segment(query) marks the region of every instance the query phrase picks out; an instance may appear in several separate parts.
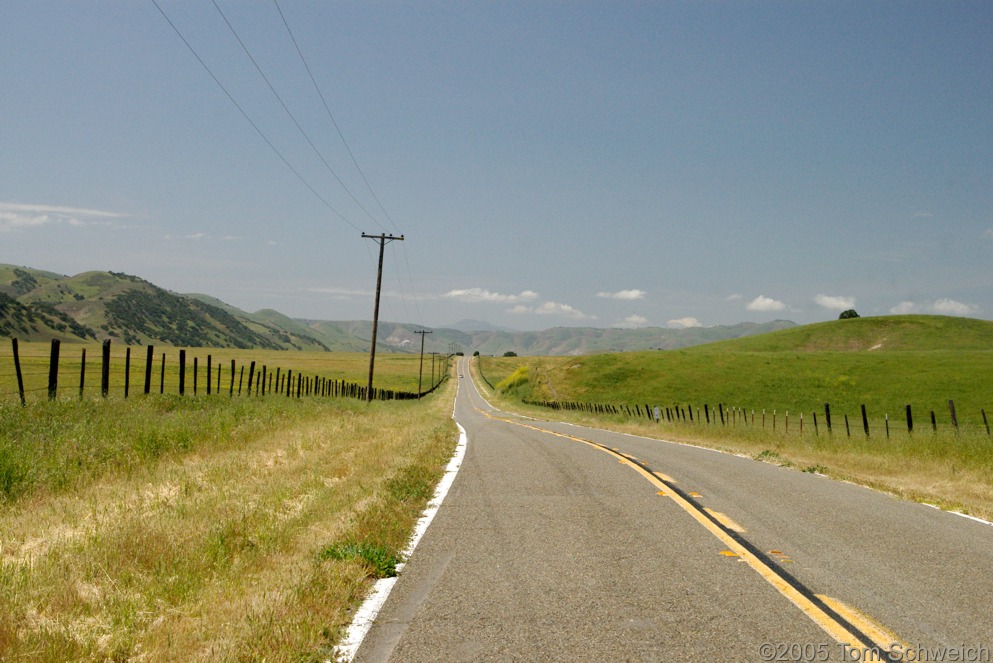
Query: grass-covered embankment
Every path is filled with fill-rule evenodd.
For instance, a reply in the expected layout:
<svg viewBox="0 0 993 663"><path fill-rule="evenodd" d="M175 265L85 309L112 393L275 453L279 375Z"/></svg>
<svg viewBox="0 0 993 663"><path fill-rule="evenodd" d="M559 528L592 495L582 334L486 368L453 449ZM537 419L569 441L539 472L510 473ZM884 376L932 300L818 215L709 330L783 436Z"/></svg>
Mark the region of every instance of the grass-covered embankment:
<svg viewBox="0 0 993 663"><path fill-rule="evenodd" d="M665 437L716 447L881 488L905 496L993 518L993 442L982 421L982 409L993 424L993 391L988 380L993 371L993 322L931 316L898 316L830 322L683 350L563 357L482 358L483 369L489 381L502 388L507 403L528 400L596 403L645 409L645 405L684 408L679 419L656 424L646 419L556 411L554 417L584 420L649 436ZM823 404L831 403L833 431L827 434ZM907 433L905 414L908 403L914 416L914 433ZM865 403L871 435L865 436L860 413ZM947 401L954 400L959 427L954 429ZM702 410L706 403L714 411L707 425ZM934 409L939 433L933 433L930 411ZM725 424L719 424L718 403L725 409ZM547 409L534 408L534 413L550 414Z"/></svg>
<svg viewBox="0 0 993 663"><path fill-rule="evenodd" d="M0 454L9 469L5 502L0 507L0 658L4 660L325 660L350 619L350 612L374 576L389 572L454 448L457 433L451 419L451 389L417 402L368 403L324 399L134 398L2 406Z"/></svg>

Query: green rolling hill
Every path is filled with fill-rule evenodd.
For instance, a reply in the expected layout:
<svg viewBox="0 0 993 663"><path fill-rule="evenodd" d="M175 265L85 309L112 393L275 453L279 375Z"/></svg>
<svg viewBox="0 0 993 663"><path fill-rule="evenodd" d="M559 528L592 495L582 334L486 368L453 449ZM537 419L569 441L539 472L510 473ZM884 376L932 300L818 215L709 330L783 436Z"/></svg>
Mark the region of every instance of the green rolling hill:
<svg viewBox="0 0 993 663"><path fill-rule="evenodd" d="M0 335L28 341L92 341L110 338L126 343L348 352L368 352L371 329L370 321L334 321L295 319L269 309L248 313L206 294L181 294L170 292L134 275L94 271L72 276L12 265L0 265ZM538 332L516 332L496 328L488 324L465 321L454 328L435 328L425 340L425 352L476 351L497 356L509 351L524 355L581 355L595 353L677 348L752 335L796 326L789 321L674 330L659 328L627 329L572 328L560 327ZM377 349L384 352L415 353L420 351L419 325L380 321Z"/></svg>
<svg viewBox="0 0 993 663"><path fill-rule="evenodd" d="M989 377L993 372L993 322L957 317L910 315L833 321L669 351L591 354L583 357L497 358L482 361L487 378L495 384L525 365L527 380L519 380L514 392L523 399L634 404L658 403L732 406L751 410L820 412L827 401L839 411L855 415L865 403L873 416L901 416L908 403L922 416L932 409L947 419L949 399L973 421L978 421L983 410L993 415L993 389Z"/></svg>

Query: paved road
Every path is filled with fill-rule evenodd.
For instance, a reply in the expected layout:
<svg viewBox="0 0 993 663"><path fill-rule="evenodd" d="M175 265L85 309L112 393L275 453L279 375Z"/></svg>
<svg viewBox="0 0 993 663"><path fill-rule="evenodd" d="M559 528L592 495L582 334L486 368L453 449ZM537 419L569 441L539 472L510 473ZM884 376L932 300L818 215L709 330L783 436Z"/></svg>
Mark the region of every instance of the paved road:
<svg viewBox="0 0 993 663"><path fill-rule="evenodd" d="M993 621L989 617L993 589L993 527L856 486L708 450L557 423L524 419L492 410L467 378L461 380L454 414L468 435L467 453L456 481L356 656L357 661L504 660L633 661L865 661L864 651L876 646L888 647L890 660L993 660Z"/></svg>

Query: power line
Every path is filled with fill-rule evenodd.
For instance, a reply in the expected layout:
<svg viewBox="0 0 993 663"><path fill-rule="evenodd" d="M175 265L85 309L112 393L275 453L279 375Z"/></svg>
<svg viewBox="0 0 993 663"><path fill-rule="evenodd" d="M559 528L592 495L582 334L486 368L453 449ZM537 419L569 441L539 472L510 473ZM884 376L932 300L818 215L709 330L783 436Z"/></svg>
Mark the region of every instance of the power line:
<svg viewBox="0 0 993 663"><path fill-rule="evenodd" d="M221 82L185 37L160 6L156 0L150 0L158 10L205 70L249 123L272 150L287 167L324 205L349 226L359 231L361 229L351 222L326 200L290 163L286 158L261 130Z"/></svg>
<svg viewBox="0 0 993 663"><path fill-rule="evenodd" d="M385 217L395 229L399 230L397 225L385 208L369 182L344 136L314 75L277 0L272 0L281 18L285 28L311 81L314 88L322 102L323 106L345 149L366 187ZM419 309L408 255L404 246L403 253L411 288L415 311L419 323L423 321ZM408 320L411 314L407 310L405 299L401 288L401 297ZM402 280L397 266L398 282Z"/></svg>
<svg viewBox="0 0 993 663"><path fill-rule="evenodd" d="M316 80L280 7L277 0L273 0L279 14L316 91L321 99L325 110L340 138L356 169L379 208L395 229L399 229L383 205L370 184L343 135Z"/></svg>
<svg viewBox="0 0 993 663"><path fill-rule="evenodd" d="M156 0L151 0L152 3L208 74L262 139L301 183L332 212L350 227L361 230L337 209L309 183L265 134L214 73L197 51L165 12ZM378 226L383 226L358 199L333 169L292 113L216 1L212 0L213 5L245 53L293 123L329 172L357 206ZM396 228L396 224L383 205L360 166L331 111L326 99L312 72L277 0L273 0L286 30L331 122L352 162L369 192L386 219ZM414 293L412 271L406 250L404 255L411 292ZM401 285L399 293L406 317L410 319L410 312L407 308L404 290ZM397 272L398 282L402 282L399 266L394 255L394 265ZM377 284L376 311L379 307L379 284ZM413 294L415 308L418 308L415 294ZM403 239L401 235L388 239ZM421 317L418 310L416 316ZM370 260L375 260L370 254Z"/></svg>
<svg viewBox="0 0 993 663"><path fill-rule="evenodd" d="M414 289L414 283L408 255L405 246L402 247L404 259L406 265L408 277L410 281L411 289L411 297L413 301L417 322L423 326L423 316L420 310L418 302L418 297L416 292Z"/></svg>
<svg viewBox="0 0 993 663"><path fill-rule="evenodd" d="M325 167L346 193L371 220L378 226L383 227L379 222L354 195L334 170L303 128L274 87L235 29L217 3L216 0L212 0L212 3L245 53L293 123Z"/></svg>

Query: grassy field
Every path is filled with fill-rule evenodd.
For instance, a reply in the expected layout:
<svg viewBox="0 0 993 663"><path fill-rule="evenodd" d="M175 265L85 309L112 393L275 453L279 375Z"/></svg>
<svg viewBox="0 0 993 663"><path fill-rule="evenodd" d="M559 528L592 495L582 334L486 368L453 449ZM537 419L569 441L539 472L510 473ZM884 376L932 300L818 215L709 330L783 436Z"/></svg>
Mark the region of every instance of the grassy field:
<svg viewBox="0 0 993 663"><path fill-rule="evenodd" d="M510 404L523 400L596 403L622 406L623 414L597 416L556 410L554 417L591 421L632 432L701 444L877 487L910 498L993 518L993 439L988 434L981 413L993 424L993 323L925 315L839 321L676 351L593 355L578 357L482 358L483 373ZM624 406L645 411L646 404L681 416L658 423L628 415ZM831 403L833 430L827 433L823 404ZM909 403L914 419L914 433L908 433L904 414ZM954 400L959 427L952 424L948 401ZM861 413L865 404L871 434L865 435ZM710 425L703 419L704 404L712 411ZM549 409L533 408L535 415L549 416ZM933 431L930 416L933 409L938 431ZM725 410L725 423L720 424L719 405Z"/></svg>
<svg viewBox="0 0 993 663"><path fill-rule="evenodd" d="M166 396L130 398L64 398L22 406L15 400L0 401L0 474L4 485L0 516L0 660L327 660L372 579L390 573L458 438L451 414L454 382L444 388L420 401L362 403L349 399L243 399ZM302 371L308 359L293 365Z"/></svg>
<svg viewBox="0 0 993 663"><path fill-rule="evenodd" d="M220 392L227 395L231 390L231 361L235 362L236 377L233 391L238 392L239 382L246 391L250 363L254 361L259 372L264 364L270 376L278 368L283 375L289 370L294 374L366 384L368 379L369 357L367 353L337 353L204 348L186 348L185 393L207 393L207 360L210 355L212 367L212 392L217 393L217 369L221 368ZM102 345L98 343L62 343L60 350L58 381L60 398L78 397L81 374L86 395L99 395L101 390ZM375 388L417 392L420 355L381 353L377 354ZM50 343L19 343L19 356L27 398L36 400L46 398L51 350ZM179 393L179 348L155 345L152 375L152 393ZM0 399L18 399L18 388L11 344L7 338L0 345ZM123 396L126 381L127 349L123 344L111 344L110 395ZM147 348L135 345L131 348L129 394L141 394L144 388ZM432 368L430 357L425 357L422 389L427 390L431 384ZM440 375L442 368L440 361L435 364L435 378ZM165 357L164 383L162 377L163 353ZM85 375L81 372L85 350ZM194 377L194 362L198 371Z"/></svg>

